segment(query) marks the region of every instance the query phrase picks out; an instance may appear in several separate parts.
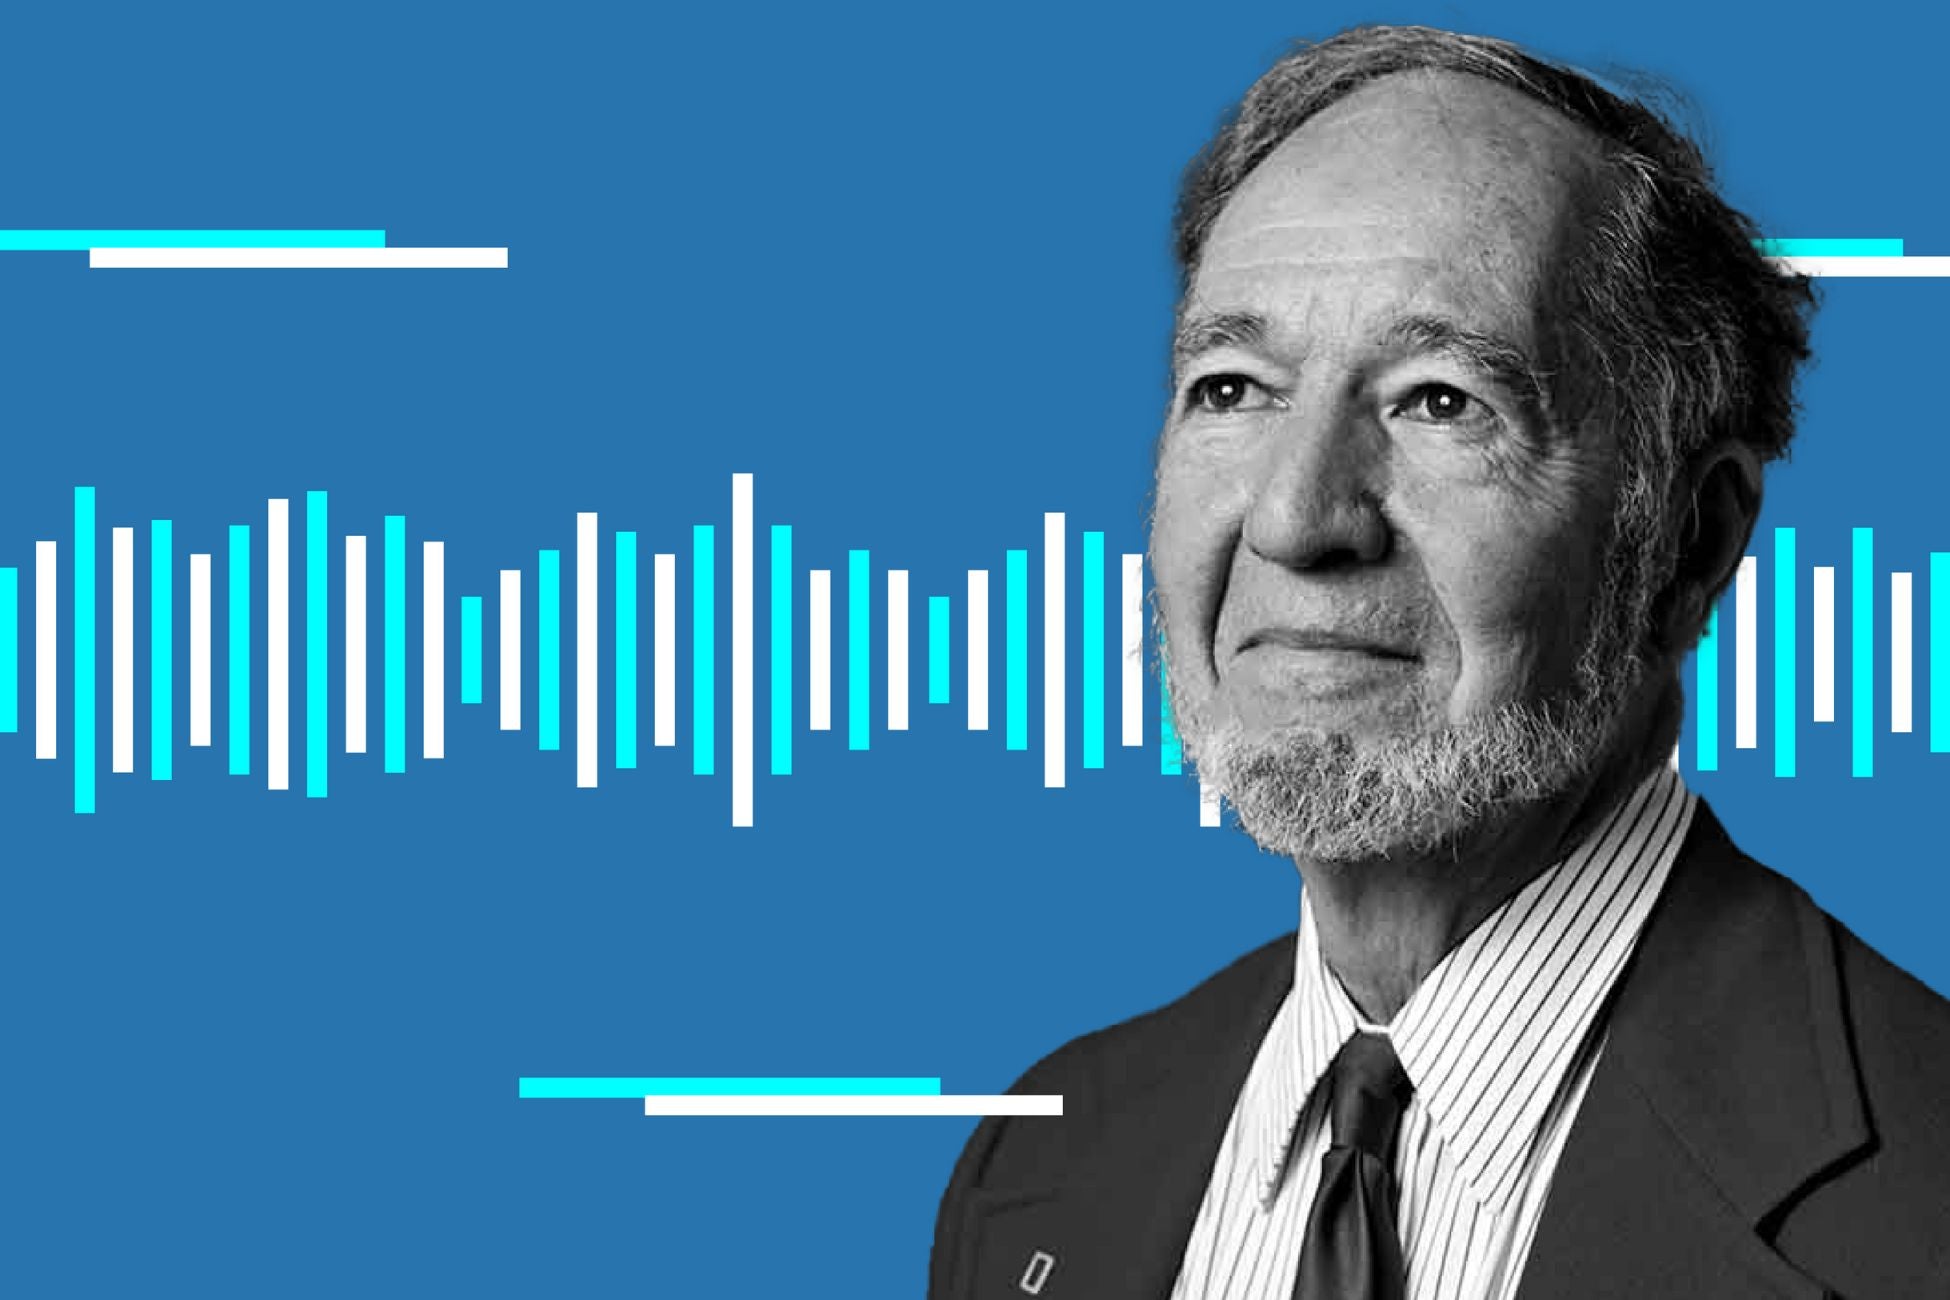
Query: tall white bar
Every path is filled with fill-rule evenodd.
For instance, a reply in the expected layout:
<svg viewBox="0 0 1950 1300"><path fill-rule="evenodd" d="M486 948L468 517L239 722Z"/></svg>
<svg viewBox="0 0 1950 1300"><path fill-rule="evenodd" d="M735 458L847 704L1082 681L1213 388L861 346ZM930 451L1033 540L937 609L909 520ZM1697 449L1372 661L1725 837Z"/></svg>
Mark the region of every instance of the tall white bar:
<svg viewBox="0 0 1950 1300"><path fill-rule="evenodd" d="M1222 798L1217 790L1207 785L1202 775L1199 780L1200 826L1204 828L1219 827L1222 823Z"/></svg>
<svg viewBox="0 0 1950 1300"><path fill-rule="evenodd" d="M675 746L675 637L676 573L674 553L659 553L654 556L654 700L655 710L653 745L659 747Z"/></svg>
<svg viewBox="0 0 1950 1300"><path fill-rule="evenodd" d="M192 553L189 558L190 588L190 747L207 747L211 744L211 555L207 553Z"/></svg>
<svg viewBox="0 0 1950 1300"><path fill-rule="evenodd" d="M1142 610L1142 553L1122 554L1121 617L1121 690L1122 744L1127 747L1141 746L1143 733L1142 718L1143 619Z"/></svg>
<svg viewBox="0 0 1950 1300"><path fill-rule="evenodd" d="M1061 789L1065 784L1065 518L1060 512L1046 512L1044 518L1044 787Z"/></svg>
<svg viewBox="0 0 1950 1300"><path fill-rule="evenodd" d="M593 512L578 512L576 519L576 787L595 788L598 783L598 622L599 576L598 515Z"/></svg>
<svg viewBox="0 0 1950 1300"><path fill-rule="evenodd" d="M989 576L988 570L969 570L967 576L967 674L968 730L985 732L989 726Z"/></svg>
<svg viewBox="0 0 1950 1300"><path fill-rule="evenodd" d="M272 791L289 790L289 499L279 498L267 502L267 709L267 786Z"/></svg>
<svg viewBox="0 0 1950 1300"><path fill-rule="evenodd" d="M831 570L809 570L809 729L815 731L826 731L831 729L831 681L830 676L831 640L830 617Z"/></svg>
<svg viewBox="0 0 1950 1300"><path fill-rule="evenodd" d="M111 691L112 737L111 772L116 773L133 773L133 527L118 527L111 530Z"/></svg>
<svg viewBox="0 0 1950 1300"><path fill-rule="evenodd" d="M423 544L423 689L423 759L444 759L444 542L426 540Z"/></svg>
<svg viewBox="0 0 1950 1300"><path fill-rule="evenodd" d="M36 739L35 757L39 760L57 759L57 620L58 554L55 540L36 541L36 661L35 665Z"/></svg>
<svg viewBox="0 0 1950 1300"><path fill-rule="evenodd" d="M1813 722L1833 722L1835 717L1834 696L1834 585L1835 571L1833 567L1816 567L1813 571L1813 647L1812 658L1813 694Z"/></svg>
<svg viewBox="0 0 1950 1300"><path fill-rule="evenodd" d="M753 753L754 747L753 664L753 476L749 473L733 474L731 551L732 677L731 686L732 826L749 828L753 823Z"/></svg>
<svg viewBox="0 0 1950 1300"><path fill-rule="evenodd" d="M361 754L367 752L368 697L367 692L367 538L362 535L348 535L345 539L345 718L346 753Z"/></svg>
<svg viewBox="0 0 1950 1300"><path fill-rule="evenodd" d="M1891 572L1891 631L1890 635L1891 703L1891 729L1893 733L1911 733L1913 720L1912 713L1912 574L1908 572Z"/></svg>
<svg viewBox="0 0 1950 1300"><path fill-rule="evenodd" d="M1755 556L1747 555L1741 561L1736 574L1736 749L1752 749L1757 747L1757 561Z"/></svg>
<svg viewBox="0 0 1950 1300"><path fill-rule="evenodd" d="M500 730L519 731L521 724L521 571L517 569L499 570L499 664Z"/></svg>
<svg viewBox="0 0 1950 1300"><path fill-rule="evenodd" d="M888 599L887 613L888 657L888 689L887 724L889 732L908 730L909 708L909 624L908 571L890 569L887 573Z"/></svg>

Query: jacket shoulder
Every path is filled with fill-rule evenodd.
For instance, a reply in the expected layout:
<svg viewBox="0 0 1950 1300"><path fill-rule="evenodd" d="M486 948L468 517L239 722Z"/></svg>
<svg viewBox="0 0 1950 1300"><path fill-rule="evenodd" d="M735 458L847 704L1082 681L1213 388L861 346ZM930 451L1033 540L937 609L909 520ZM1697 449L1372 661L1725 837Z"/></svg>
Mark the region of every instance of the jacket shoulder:
<svg viewBox="0 0 1950 1300"><path fill-rule="evenodd" d="M1820 918L1832 930L1859 1088L1871 1138L1859 1154L1813 1186L1801 1200L1785 1208L1777 1241L1785 1253L1807 1263L1818 1275L1850 1278L1863 1294L1902 1294L1929 1278L1950 1290L1950 1002L1879 954L1826 912Z"/></svg>
<svg viewBox="0 0 1950 1300"><path fill-rule="evenodd" d="M1248 1040L1254 1045L1290 984L1295 935L1290 931L1239 958L1176 999L1160 1007L1071 1040L1036 1063L1011 1087L1011 1092L1059 1092L1082 1105L1084 1113L1098 1112L1120 1095L1144 1091L1163 1076L1187 1067L1210 1070L1216 1057Z"/></svg>
<svg viewBox="0 0 1950 1300"><path fill-rule="evenodd" d="M1011 1094L1056 1094L1064 1098L1062 1119L987 1117L979 1123L960 1155L940 1203L930 1264L930 1296L954 1296L972 1264L974 1224L987 1208L1025 1197L1036 1199L1064 1186L1138 1187L1147 1178L1157 1184L1169 1164L1182 1161L1193 1174L1210 1154L1205 1148L1214 1116L1228 1111L1263 1032L1291 983L1293 938L1291 932L1245 955L1163 1007L1069 1041L1030 1068L1010 1087ZM1202 1189L1203 1174L1174 1181Z"/></svg>

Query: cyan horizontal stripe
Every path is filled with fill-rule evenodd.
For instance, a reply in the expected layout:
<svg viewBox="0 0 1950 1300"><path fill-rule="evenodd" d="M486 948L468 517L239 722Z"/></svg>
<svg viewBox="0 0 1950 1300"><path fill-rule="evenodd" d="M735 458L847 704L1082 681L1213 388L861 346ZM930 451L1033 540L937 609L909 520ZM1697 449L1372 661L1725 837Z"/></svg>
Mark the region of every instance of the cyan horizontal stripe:
<svg viewBox="0 0 1950 1300"><path fill-rule="evenodd" d="M385 230L50 230L0 229L0 251L84 251L94 248L226 248L373 248L386 246Z"/></svg>
<svg viewBox="0 0 1950 1300"><path fill-rule="evenodd" d="M1835 238L1779 239L1766 238L1755 241L1763 255L1778 257L1904 257L1904 241L1900 239L1868 238Z"/></svg>
<svg viewBox="0 0 1950 1300"><path fill-rule="evenodd" d="M519 1097L542 1099L640 1099L650 1096L705 1095L720 1096L865 1095L894 1096L941 1095L940 1078L888 1077L632 1077L524 1077L519 1080Z"/></svg>

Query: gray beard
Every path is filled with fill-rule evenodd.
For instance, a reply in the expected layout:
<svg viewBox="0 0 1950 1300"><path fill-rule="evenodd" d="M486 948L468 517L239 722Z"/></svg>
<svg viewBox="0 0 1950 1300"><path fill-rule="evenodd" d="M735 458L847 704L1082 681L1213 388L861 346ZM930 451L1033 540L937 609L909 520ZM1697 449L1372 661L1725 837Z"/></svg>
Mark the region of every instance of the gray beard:
<svg viewBox="0 0 1950 1300"><path fill-rule="evenodd" d="M1293 728L1253 736L1234 719L1206 717L1198 701L1171 699L1185 747L1203 782L1230 802L1246 832L1267 852L1319 863L1351 863L1406 856L1455 856L1472 840L1511 824L1525 810L1555 803L1579 787L1612 754L1629 701L1642 685L1649 667L1637 629L1645 627L1659 564L1643 543L1614 548L1610 578L1602 587L1570 691L1555 700L1510 703L1488 715L1421 734L1359 742L1345 735Z"/></svg>
<svg viewBox="0 0 1950 1300"><path fill-rule="evenodd" d="M1425 734L1358 743L1345 735L1295 730L1251 737L1234 722L1207 730L1195 720L1185 734L1186 747L1204 783L1218 790L1234 808L1245 830L1264 850L1297 859L1335 864L1410 855L1421 857L1458 853L1471 838L1511 822L1525 809L1556 802L1585 779L1609 748L1611 713L1587 694L1558 710L1527 704L1511 704L1486 717Z"/></svg>

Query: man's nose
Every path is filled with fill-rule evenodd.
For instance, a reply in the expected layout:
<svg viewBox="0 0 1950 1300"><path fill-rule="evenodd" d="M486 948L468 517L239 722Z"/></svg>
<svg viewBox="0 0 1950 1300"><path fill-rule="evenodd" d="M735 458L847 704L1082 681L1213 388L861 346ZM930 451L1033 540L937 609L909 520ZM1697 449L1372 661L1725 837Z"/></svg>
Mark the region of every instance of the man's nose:
<svg viewBox="0 0 1950 1300"><path fill-rule="evenodd" d="M1263 558L1292 568L1316 568L1381 561L1389 553L1393 537L1381 504L1385 491L1386 457L1385 434L1339 402L1327 402L1308 410L1292 410L1273 431L1244 527L1245 542Z"/></svg>

